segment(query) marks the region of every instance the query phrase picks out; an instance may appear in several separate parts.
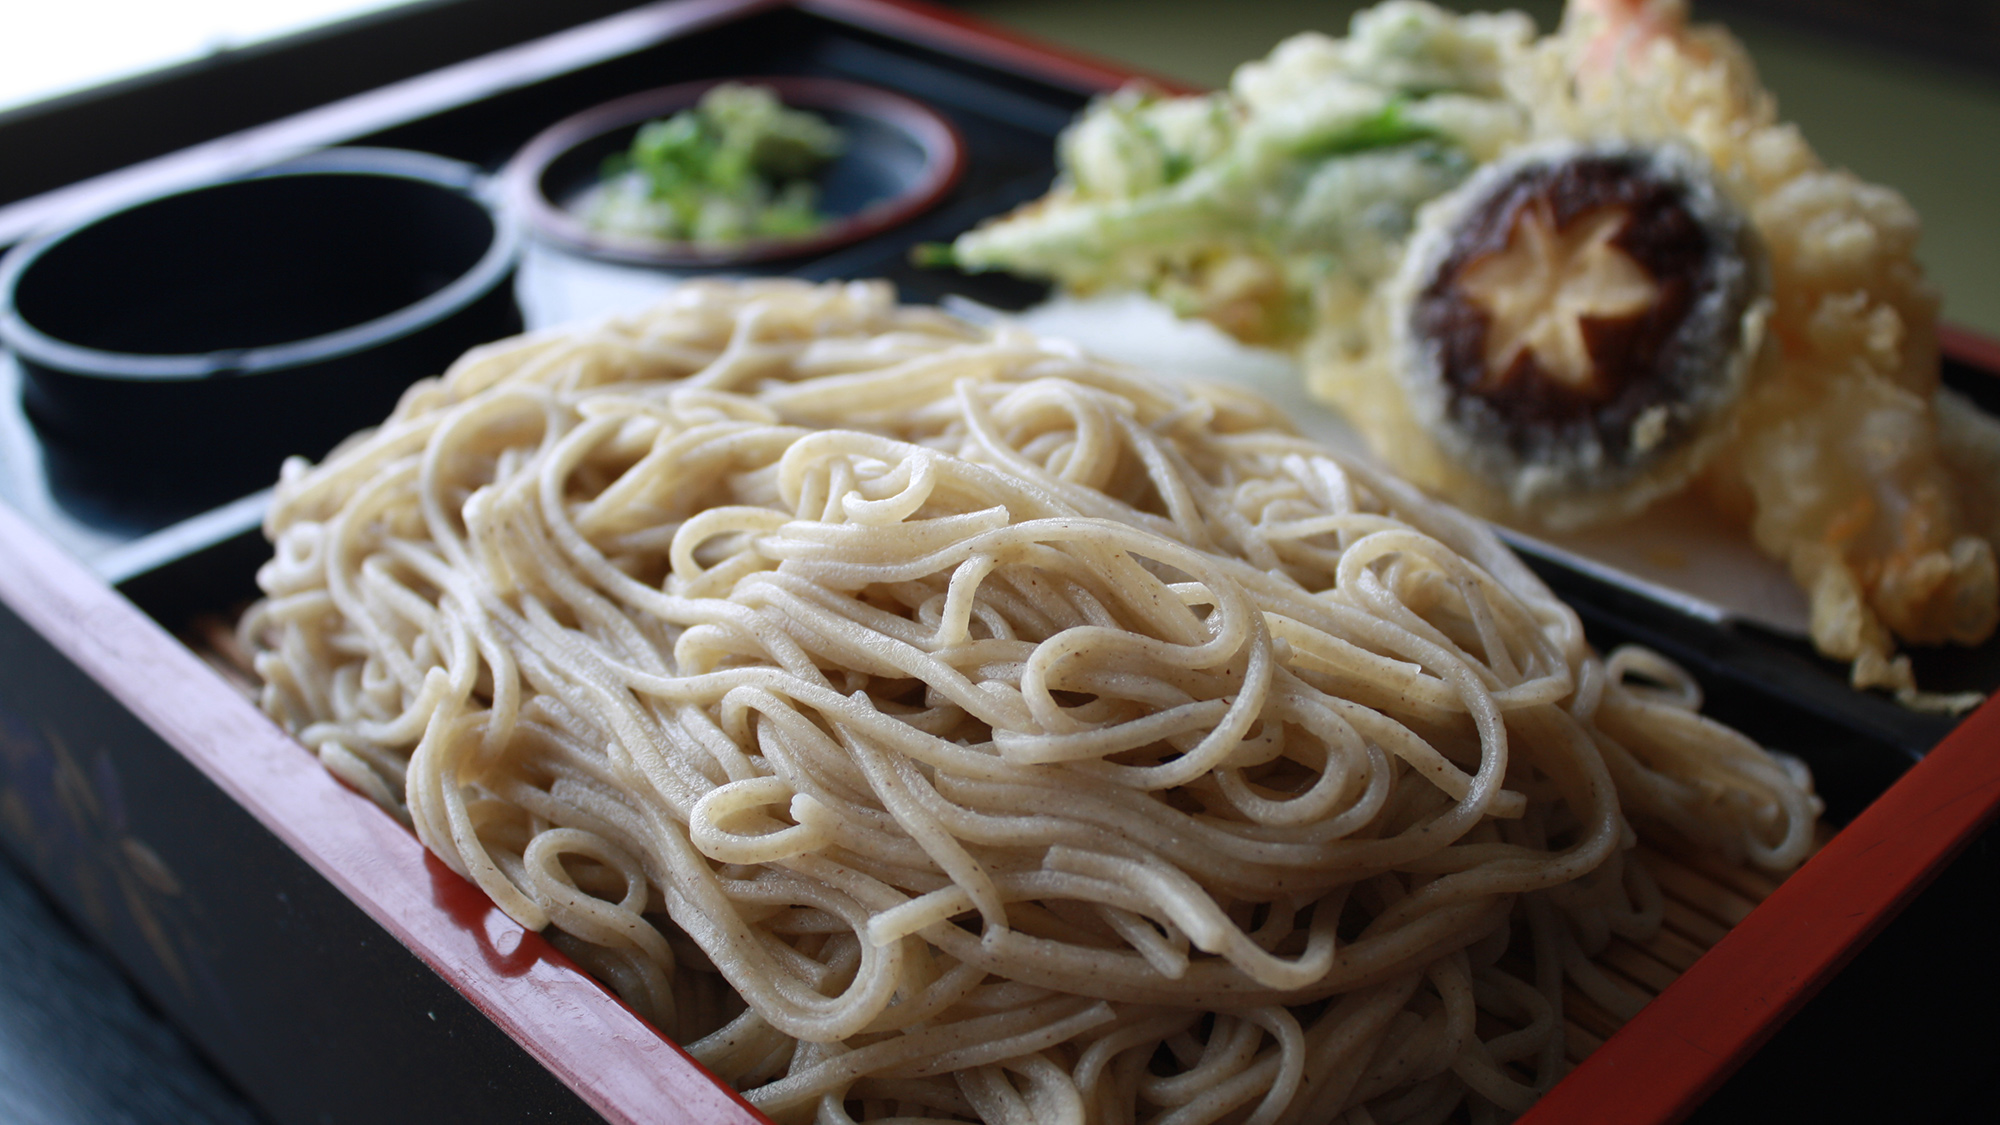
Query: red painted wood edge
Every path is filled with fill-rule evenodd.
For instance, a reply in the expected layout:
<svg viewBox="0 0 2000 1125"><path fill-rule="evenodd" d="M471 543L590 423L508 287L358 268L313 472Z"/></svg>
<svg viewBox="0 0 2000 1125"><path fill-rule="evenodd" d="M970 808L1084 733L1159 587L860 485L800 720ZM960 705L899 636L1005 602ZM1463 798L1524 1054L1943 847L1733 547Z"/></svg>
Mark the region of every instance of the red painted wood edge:
<svg viewBox="0 0 2000 1125"><path fill-rule="evenodd" d="M1991 699L1877 799L1683 975L1541 1100L1520 1125L1571 1123L1667 1123L1680 1120L1723 1082L1920 892L2000 810L2000 699Z"/></svg>
<svg viewBox="0 0 2000 1125"><path fill-rule="evenodd" d="M1990 700L1877 799L1708 953L1522 1117L1520 1125L1566 1125L1575 1122L1663 1125L1683 1119L1722 1084L1913 900L2000 811L2000 699ZM1990 374L2000 375L2000 341L1959 325L1940 323L1936 329L1942 353Z"/></svg>
<svg viewBox="0 0 2000 1125"><path fill-rule="evenodd" d="M1199 87L1027 35L925 0L797 0L796 7L808 12L986 62L1085 92L1110 91L1135 80L1144 80L1171 94L1202 93Z"/></svg>
<svg viewBox="0 0 2000 1125"><path fill-rule="evenodd" d="M443 869L409 833L333 778L174 639L0 503L0 598L463 994L588 1103L613 1122L757 1122L762 1116L532 933L505 917L474 887ZM1994 814L2000 795L2000 702L1990 702L1877 800L1719 944L1539 1103L1523 1121L1531 1125L1577 1122L1666 1123L1687 1115L1905 906ZM1108 90L1142 76L1171 92L1196 92L1191 85L1043 42L921 0L797 0L807 12L925 44L1085 91ZM685 28L767 6L756 0L650 5L646 16ZM1939 325L1940 346L1955 358L2000 373L2000 342L1953 325ZM305 147L350 125L319 124L282 141ZM344 117L362 108L341 103L325 116ZM242 150L241 137L213 145Z"/></svg>
<svg viewBox="0 0 2000 1125"><path fill-rule="evenodd" d="M338 783L314 758L155 622L53 544L10 507L0 503L0 599L463 995L595 1110L617 1125L768 1125L768 1120L545 942L497 910L481 891L431 858L414 836L359 794Z"/></svg>
<svg viewBox="0 0 2000 1125"><path fill-rule="evenodd" d="M787 0L661 0L454 64L0 206L0 245L8 244L90 213L112 210L179 187L238 174L290 157L400 125L420 116L502 94L722 22L783 5Z"/></svg>
<svg viewBox="0 0 2000 1125"><path fill-rule="evenodd" d="M2000 340L1963 326L1949 323L1938 323L1936 333L1940 350L1947 356L2000 378Z"/></svg>
<svg viewBox="0 0 2000 1125"><path fill-rule="evenodd" d="M1912 900L2000 809L2000 699L1985 705L1876 801L1721 942L1531 1110L1522 1125L1580 1122L1663 1125L1681 1119L1718 1087ZM1116 63L1053 46L919 0L799 0L802 8L985 58L1087 89L1112 89L1140 75ZM1953 324L1937 326L1941 350L1988 372L2000 373L2000 341ZM1144 75L1176 93L1198 92L1197 86Z"/></svg>

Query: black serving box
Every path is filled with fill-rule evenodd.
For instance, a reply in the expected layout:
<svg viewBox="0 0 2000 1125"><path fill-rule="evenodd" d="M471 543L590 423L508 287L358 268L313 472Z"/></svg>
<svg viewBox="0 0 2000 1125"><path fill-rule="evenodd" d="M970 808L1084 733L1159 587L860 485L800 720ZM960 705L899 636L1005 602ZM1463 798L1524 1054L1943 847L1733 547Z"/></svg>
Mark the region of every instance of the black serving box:
<svg viewBox="0 0 2000 1125"><path fill-rule="evenodd" d="M521 932L366 802L335 784L194 651L253 596L262 497L251 496L183 522L49 483L9 365L0 366L0 590L0 843L275 1122L755 1120L750 1111L533 935ZM1862 1034L1862 1020L1889 1002L1944 1013L2000 999L2000 962L1977 947L1992 930L1998 857L1981 833L2000 794L2000 713L1990 708L1961 725L1847 690L1843 671L1791 639L1700 621L1547 560L1530 560L1604 645L1638 640L1686 664L1704 682L1714 715L1810 761L1835 823L1854 825L1581 1071L1574 1092L1535 1111L1538 1120L1656 1121L1764 1116L1781 1090L1793 1117L1835 1119L1885 1096L1873 1060L1887 1053L1906 1068L1897 1103L1906 1113L1991 1105L1990 1068L1955 1066L1972 1051L2000 1046L1994 1027L1947 1041L1937 1020ZM1006 310L1032 304L1044 291L1016 280L913 268L909 252L1040 194L1051 182L1054 136L1090 96L1130 76L1121 69L1019 41L936 7L882 0L671 0L552 30L512 7L460 3L459 14L508 11L525 40L256 123L218 111L169 153L134 139L123 158L0 207L0 240L11 241L58 214L340 143L406 148L498 169L538 130L577 111L641 89L743 73L829 76L879 85L935 106L962 132L969 158L963 180L934 210L857 246L757 270L811 279L889 277L908 301L960 296ZM1930 685L1988 690L2000 683L2000 645L1925 658ZM1958 335L1948 377L1993 407L1998 350ZM1762 964L1778 966L1767 994L1743 997L1730 982ZM560 296L588 282L547 258L543 288ZM1654 1052L1647 1080L1605 1087L1637 1051ZM1900 923L1889 920L1970 841L1978 841ZM1812 993L1884 925L1890 931L1817 1000ZM339 58L340 36L303 49ZM379 28L345 31L357 52ZM0 136L34 136L0 118Z"/></svg>

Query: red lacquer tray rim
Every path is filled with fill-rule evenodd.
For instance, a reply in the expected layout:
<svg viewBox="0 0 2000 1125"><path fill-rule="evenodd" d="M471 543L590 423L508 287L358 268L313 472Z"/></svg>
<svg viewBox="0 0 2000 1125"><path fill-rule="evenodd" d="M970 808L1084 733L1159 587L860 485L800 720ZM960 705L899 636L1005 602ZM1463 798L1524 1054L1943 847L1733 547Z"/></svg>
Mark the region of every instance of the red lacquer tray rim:
<svg viewBox="0 0 2000 1125"><path fill-rule="evenodd" d="M475 888L440 868L413 836L331 775L176 639L5 504L0 504L0 602L4 602L490 1018L594 1109L613 1122L757 1122L761 1115L534 934L497 911ZM1989 701L1882 795L1724 939L1536 1106L1523 1121L1661 1123L1679 1120L1723 1081L1889 921L2000 810L2000 701ZM307 147L383 115L389 101L449 101L451 88L501 92L561 65L593 62L615 36L636 35L650 42L783 4L767 0L672 0L616 16L178 155L0 211L0 226L17 225L90 195L132 190L132 183L188 175L189 165L254 161L261 150ZM798 9L1082 91L1105 90L1142 77L1173 91L1189 87L1013 33L920 0L797 0ZM2000 342L1960 327L1940 326L1947 355L2000 373Z"/></svg>
<svg viewBox="0 0 2000 1125"><path fill-rule="evenodd" d="M768 1120L534 933L507 917L482 892L429 856L415 836L362 796L339 783L304 749L180 642L5 504L0 504L0 600L454 988L593 1108L614 1123L751 1124Z"/></svg>

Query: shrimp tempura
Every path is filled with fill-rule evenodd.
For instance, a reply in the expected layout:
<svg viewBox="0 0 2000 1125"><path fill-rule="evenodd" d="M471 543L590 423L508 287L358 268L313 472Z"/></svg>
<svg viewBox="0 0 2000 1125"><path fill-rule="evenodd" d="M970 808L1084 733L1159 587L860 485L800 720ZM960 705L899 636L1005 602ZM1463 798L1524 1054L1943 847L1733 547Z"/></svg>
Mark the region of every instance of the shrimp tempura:
<svg viewBox="0 0 2000 1125"><path fill-rule="evenodd" d="M1993 507L2000 479L1953 473L1952 464L1976 456L1962 447L1992 439L1989 419L1956 417L1941 435L1941 414L1973 411L1962 399L1941 399L1935 325L1937 301L1914 258L1919 220L1900 194L1822 165L1794 126L1781 122L1738 45L1719 29L1689 27L1683 2L1573 2L1552 52L1575 82L1545 83L1537 123L1544 129L1679 141L1703 153L1748 208L1768 255L1774 309L1769 325L1773 356L1745 392L1734 441L1723 447L1699 484L1717 504L1745 518L1760 548L1785 563L1811 600L1813 641L1824 654L1852 661L1854 685L1890 687L1912 703L1958 707L1967 700L1917 695L1906 658L1893 655L1896 638L1914 644L1977 644L1992 634L2000 610L1993 545L1968 519L1976 510Z"/></svg>

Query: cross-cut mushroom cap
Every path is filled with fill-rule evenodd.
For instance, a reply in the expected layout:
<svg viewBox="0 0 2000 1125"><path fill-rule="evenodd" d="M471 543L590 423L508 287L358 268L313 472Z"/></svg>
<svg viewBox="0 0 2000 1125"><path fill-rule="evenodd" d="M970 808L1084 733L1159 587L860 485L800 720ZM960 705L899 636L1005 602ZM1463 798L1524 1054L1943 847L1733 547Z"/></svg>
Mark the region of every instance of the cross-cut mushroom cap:
<svg viewBox="0 0 2000 1125"><path fill-rule="evenodd" d="M1566 523L1611 493L1663 492L1691 476L1725 426L1762 344L1767 282L1749 223L1715 185L1705 163L1682 149L1567 145L1533 148L1495 163L1425 211L1399 278L1395 311L1399 369L1413 414L1450 458L1501 490L1516 508L1552 523Z"/></svg>

